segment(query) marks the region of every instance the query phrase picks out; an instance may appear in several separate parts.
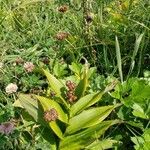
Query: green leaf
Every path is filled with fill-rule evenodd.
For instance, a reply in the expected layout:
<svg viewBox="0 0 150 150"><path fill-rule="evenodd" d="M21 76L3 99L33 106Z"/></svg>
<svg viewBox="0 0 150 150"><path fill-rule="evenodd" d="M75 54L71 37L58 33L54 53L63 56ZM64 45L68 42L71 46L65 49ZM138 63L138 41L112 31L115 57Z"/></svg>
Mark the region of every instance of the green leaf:
<svg viewBox="0 0 150 150"><path fill-rule="evenodd" d="M85 148L85 149L92 150L102 150L109 149L114 147L114 145L119 144L119 142L115 140L107 139L103 139L105 140L100 140L102 141L98 140L94 141L94 142L86 147Z"/></svg>
<svg viewBox="0 0 150 150"><path fill-rule="evenodd" d="M136 79L138 80L132 84L132 96L133 98L138 100L138 98L140 103L141 99L149 99L150 97L150 91L149 93L150 89L150 86L145 84L145 82L141 80Z"/></svg>
<svg viewBox="0 0 150 150"><path fill-rule="evenodd" d="M122 69L122 65L121 56L119 43L117 35L115 39L116 39L116 43L115 41L116 45L116 51L117 63L120 77L122 83L123 81L123 76Z"/></svg>
<svg viewBox="0 0 150 150"><path fill-rule="evenodd" d="M53 131L49 128L44 128L43 130L43 127L39 127L42 132L40 132L43 138L50 143L50 149L53 150L57 150L56 140L56 136L55 138Z"/></svg>
<svg viewBox="0 0 150 150"><path fill-rule="evenodd" d="M143 134L144 135L133 137L131 137L132 142L136 145L134 146L135 150L149 150L150 148L150 128L149 128L145 130Z"/></svg>
<svg viewBox="0 0 150 150"><path fill-rule="evenodd" d="M134 116L139 117L145 119L149 119L149 115L148 117L144 112L143 108L139 105L135 103L133 106L133 110L134 109L132 113L133 113Z"/></svg>
<svg viewBox="0 0 150 150"><path fill-rule="evenodd" d="M88 80L96 71L96 67L92 67L90 68L89 69L87 75Z"/></svg>
<svg viewBox="0 0 150 150"><path fill-rule="evenodd" d="M89 127L97 124L103 121L111 112L115 107L120 106L118 105L109 105L111 106L106 106L94 108L92 108L88 110L83 111L83 112L78 115L74 117L69 120L69 125L66 130L66 134L71 134L75 132L80 130L81 129Z"/></svg>
<svg viewBox="0 0 150 150"><path fill-rule="evenodd" d="M136 128L141 128L139 129L144 130L142 122L138 123L140 122L130 121L126 121L126 123Z"/></svg>
<svg viewBox="0 0 150 150"><path fill-rule="evenodd" d="M81 74L82 65L78 63L74 63L74 62L70 65L69 66L70 70L74 72L77 77L80 78Z"/></svg>
<svg viewBox="0 0 150 150"><path fill-rule="evenodd" d="M56 135L61 139L63 139L63 134L61 130L56 121L52 121L48 123L50 124L49 125Z"/></svg>
<svg viewBox="0 0 150 150"><path fill-rule="evenodd" d="M39 96L36 95L35 97L39 100L44 110L44 111L48 110L52 108L55 108L58 114L58 119L65 123L68 123L68 118L67 114L66 114L58 103L53 100L50 99L45 97Z"/></svg>
<svg viewBox="0 0 150 150"><path fill-rule="evenodd" d="M53 70L54 74L58 77L61 77L63 76L68 72L65 70L67 66L66 64L61 64L57 61L56 60Z"/></svg>
<svg viewBox="0 0 150 150"><path fill-rule="evenodd" d="M24 108L21 104L19 100L16 100L13 104L14 107L17 107Z"/></svg>
<svg viewBox="0 0 150 150"><path fill-rule="evenodd" d="M45 70L43 70L43 71L47 78L52 89L56 94L56 96L60 97L61 100L64 105L68 108L69 108L68 104L67 103L62 96L63 91L65 87L63 84L64 83L62 83L58 80L51 74L47 71Z"/></svg>
<svg viewBox="0 0 150 150"><path fill-rule="evenodd" d="M75 90L75 95L76 95L78 99L82 97L83 95L84 97L84 94L88 85L88 78L86 73L84 73L83 79L81 79L77 86Z"/></svg>
<svg viewBox="0 0 150 150"><path fill-rule="evenodd" d="M76 150L83 149L87 146L92 142L93 142L97 139L102 135L103 135L106 130L111 126L120 122L121 121L115 120L111 120L109 121L104 121L99 124L96 125L84 130L84 131L79 132L79 133L64 137L64 138L60 143L60 150L69 150L67 149Z"/></svg>
<svg viewBox="0 0 150 150"><path fill-rule="evenodd" d="M71 117L75 115L80 112L86 108L88 108L88 107L93 105L94 104L99 101L104 93L103 92L99 92L97 93L93 93L85 96L80 99L73 105L72 106L70 111L70 115Z"/></svg>
<svg viewBox="0 0 150 150"><path fill-rule="evenodd" d="M27 111L34 119L36 122L41 121L45 120L43 118L43 112L38 103L37 100L34 99L30 96L32 95L20 94L19 94L18 98L21 104Z"/></svg>
<svg viewBox="0 0 150 150"><path fill-rule="evenodd" d="M135 44L133 54L131 58L131 63L130 68L128 74L128 78L130 76L135 66L135 59L137 54L140 47L141 42L144 35L144 33L140 34L140 35L136 37L136 41Z"/></svg>

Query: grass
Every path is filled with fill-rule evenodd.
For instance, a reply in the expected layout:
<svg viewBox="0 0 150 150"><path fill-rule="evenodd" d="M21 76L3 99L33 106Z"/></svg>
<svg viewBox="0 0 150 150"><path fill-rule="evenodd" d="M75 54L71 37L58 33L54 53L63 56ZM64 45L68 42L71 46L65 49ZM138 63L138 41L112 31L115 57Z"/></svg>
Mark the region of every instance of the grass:
<svg viewBox="0 0 150 150"><path fill-rule="evenodd" d="M19 114L19 110L13 110L14 97L7 95L4 88L10 83L17 83L21 92L28 93L34 89L42 90L46 93L47 82L40 71L39 67L47 68L57 76L62 79L64 76L69 75L69 79L72 79L72 72L69 71L69 66L74 62L80 69L80 65L85 63L85 59L89 63L91 67L96 67L97 71L92 80L92 86L93 90L102 89L112 80L112 76L118 78L123 84L132 77L143 77L145 73L150 71L150 55L149 51L150 47L150 4L149 0L122 0L118 2L118 0L85 0L81 1L77 0L0 0L0 63L4 63L4 66L0 70L0 108L5 112L9 106L12 110L8 110L7 116L5 121L14 116ZM37 67L32 75L24 71L23 64L17 64L16 60L21 57L25 62L30 61ZM68 37L60 41L57 37L57 33L68 33ZM58 11L60 6L67 6L67 12L62 12ZM128 86L122 88L122 90L129 89L123 93L128 94L130 90ZM104 99L106 103L110 103L107 98L112 100L108 94ZM44 60L48 60L48 64L44 64ZM118 112L121 114L124 110L124 108ZM10 114L15 112L17 114Z"/></svg>
<svg viewBox="0 0 150 150"><path fill-rule="evenodd" d="M85 55L91 62L94 65L98 66L99 70L108 74L114 71L107 66L115 67L117 63L114 63L115 53L111 53L115 50L115 42L114 38L116 34L119 38L122 51L122 58L124 59L127 54L134 60L133 56L134 46L135 41L136 43L136 38L135 34L141 34L146 32L145 36L145 40L149 40L149 19L148 10L149 12L148 1L141 2L140 0L136 4L130 3L123 10L123 2L120 7L115 6L116 1L104 2L95 2L91 1L89 5L90 5L90 11L94 14L94 18L93 23L89 25L87 35L88 40L84 34L84 28L88 28L83 23L83 9L79 9L76 5L81 5L80 1L78 4L71 3L68 11L63 14L57 11L57 7L61 5L61 2L53 1L39 1L11 1L9 2L5 1L1 2L1 28L0 26L1 34L1 44L2 46L1 51L3 51L2 55L3 59L7 54L11 55L15 53L16 49L27 49L36 45L40 45L39 46L38 50L42 50L41 55L46 55L45 51L48 51L46 50L57 46L59 50L56 53L61 57L68 54L71 55L68 62L79 60L79 56ZM65 31L70 33L71 37L67 41L63 42L57 42L54 37L60 31ZM93 60L92 49L95 49L98 60ZM105 57L105 63L107 58L113 58L108 62L111 64L101 64ZM148 44L144 52L145 54L140 57L143 57L148 52L149 44ZM104 47L108 49L107 51L108 52L104 51ZM145 14L141 17L140 13ZM136 56L140 56L138 52ZM140 59L143 61L143 58Z"/></svg>

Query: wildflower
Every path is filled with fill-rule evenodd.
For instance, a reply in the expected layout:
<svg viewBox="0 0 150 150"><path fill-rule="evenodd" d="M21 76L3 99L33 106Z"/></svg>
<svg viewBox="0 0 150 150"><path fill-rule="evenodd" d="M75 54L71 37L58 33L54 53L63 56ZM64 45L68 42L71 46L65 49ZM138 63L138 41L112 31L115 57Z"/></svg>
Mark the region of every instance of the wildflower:
<svg viewBox="0 0 150 150"><path fill-rule="evenodd" d="M58 114L55 108L51 108L51 109L44 112L44 117L45 121L49 122L52 121L56 121L54 120L58 119Z"/></svg>
<svg viewBox="0 0 150 150"><path fill-rule="evenodd" d="M24 63L24 69L28 72L32 72L35 66L34 65L32 62L28 62Z"/></svg>
<svg viewBox="0 0 150 150"><path fill-rule="evenodd" d="M22 64L24 61L22 58L18 57L17 57L15 61L16 64Z"/></svg>
<svg viewBox="0 0 150 150"><path fill-rule="evenodd" d="M16 92L18 88L16 84L11 83L7 85L5 89L6 93L11 94Z"/></svg>
<svg viewBox="0 0 150 150"><path fill-rule="evenodd" d="M0 133L8 135L11 133L12 133L12 132L14 128L14 124L11 122L4 122L6 123L2 123L0 126Z"/></svg>
<svg viewBox="0 0 150 150"><path fill-rule="evenodd" d="M56 37L56 39L61 41L67 38L68 38L69 34L70 33L64 32L60 32L58 33L57 33L55 37Z"/></svg>
<svg viewBox="0 0 150 150"><path fill-rule="evenodd" d="M67 5L63 5L59 7L58 10L59 12L64 13L68 10L68 6Z"/></svg>

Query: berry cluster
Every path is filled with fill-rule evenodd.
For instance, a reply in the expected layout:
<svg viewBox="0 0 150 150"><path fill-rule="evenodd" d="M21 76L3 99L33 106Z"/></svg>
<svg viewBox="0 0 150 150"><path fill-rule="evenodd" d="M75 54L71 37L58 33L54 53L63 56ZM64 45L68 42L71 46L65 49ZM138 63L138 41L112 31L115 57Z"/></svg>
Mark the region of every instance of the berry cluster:
<svg viewBox="0 0 150 150"><path fill-rule="evenodd" d="M75 96L75 90L76 86L75 83L69 80L67 82L66 80L66 85L68 89L67 94L66 92L66 96L69 102L72 103L78 98Z"/></svg>
<svg viewBox="0 0 150 150"><path fill-rule="evenodd" d="M48 122L52 121L56 121L58 118L58 114L55 108L51 108L51 109L44 112L44 120Z"/></svg>

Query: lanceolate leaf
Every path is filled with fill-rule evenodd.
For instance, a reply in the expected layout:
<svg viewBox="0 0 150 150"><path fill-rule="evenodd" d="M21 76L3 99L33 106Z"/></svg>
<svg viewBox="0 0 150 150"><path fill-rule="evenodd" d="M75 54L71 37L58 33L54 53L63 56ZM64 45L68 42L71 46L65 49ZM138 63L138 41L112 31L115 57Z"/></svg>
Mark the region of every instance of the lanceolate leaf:
<svg viewBox="0 0 150 150"><path fill-rule="evenodd" d="M42 116L43 113L39 106L37 101L30 96L32 95L20 94L19 93L19 98L18 98L21 104L27 111L34 119L36 122L42 120L43 120L43 114Z"/></svg>
<svg viewBox="0 0 150 150"><path fill-rule="evenodd" d="M115 39L116 39L116 55L118 68L121 81L123 84L123 78L122 65L121 55L119 43L117 35Z"/></svg>
<svg viewBox="0 0 150 150"><path fill-rule="evenodd" d="M69 107L65 100L63 99L62 94L63 89L64 91L64 87L63 83L62 83L58 80L51 74L47 71L45 70L43 70L43 71L47 78L51 87L58 97L60 97L61 100L64 105L68 108Z"/></svg>
<svg viewBox="0 0 150 150"><path fill-rule="evenodd" d="M47 78L51 87L54 91L56 94L61 95L61 89L65 86L51 74L46 70L43 70L45 75L46 75Z"/></svg>
<svg viewBox="0 0 150 150"><path fill-rule="evenodd" d="M57 122L53 121L48 123L50 124L49 125L56 135L61 139L63 139L63 134L61 130L57 124Z"/></svg>
<svg viewBox="0 0 150 150"><path fill-rule="evenodd" d="M82 80L80 80L79 84L77 86L75 91L75 95L76 95L78 99L82 97L83 95L84 97L84 93L86 90L88 83L87 75L85 74Z"/></svg>
<svg viewBox="0 0 150 150"><path fill-rule="evenodd" d="M40 128L41 129L39 130L43 132L40 132L42 136L45 140L49 142L50 146L50 149L53 150L57 150L56 137L55 137L53 132L52 129L45 127L47 128L43 128L42 126L38 128Z"/></svg>
<svg viewBox="0 0 150 150"><path fill-rule="evenodd" d="M89 64L86 62L83 69L84 69L82 74L81 79L77 86L75 90L75 94L79 100L83 95L84 97L84 94L88 85L88 73L90 73L89 70Z"/></svg>
<svg viewBox="0 0 150 150"><path fill-rule="evenodd" d="M118 106L119 105L112 105L110 106L106 106L94 108L92 108L88 110L83 111L83 112L78 115L74 117L69 120L69 125L67 129L66 130L66 134L71 134L75 132L80 130L81 129L89 127L97 124L103 121L111 112L114 108Z"/></svg>
<svg viewBox="0 0 150 150"><path fill-rule="evenodd" d="M60 143L60 150L69 150L67 149L76 150L83 149L87 146L92 142L93 142L103 134L104 134L105 131L111 126L120 122L119 120L111 120L109 121L105 121L97 125L91 127L87 129L85 129L85 130L73 135L65 137L64 138Z"/></svg>
<svg viewBox="0 0 150 150"><path fill-rule="evenodd" d="M44 111L48 110L52 108L55 108L58 114L58 119L65 123L68 123L68 119L67 115L63 110L59 104L53 100L50 99L45 97L40 96L36 96L36 97L40 102L44 110Z"/></svg>
<svg viewBox="0 0 150 150"><path fill-rule="evenodd" d="M86 108L87 108L92 105L99 101L104 93L105 92L97 92L99 93L95 93L87 95L78 100L74 105L73 104L71 108L70 115L71 117L75 115L80 112Z"/></svg>
<svg viewBox="0 0 150 150"><path fill-rule="evenodd" d="M84 149L89 150L102 150L109 149L114 147L114 144L119 144L119 142L115 140L107 139L105 139L101 141L100 140L96 140L91 144Z"/></svg>

